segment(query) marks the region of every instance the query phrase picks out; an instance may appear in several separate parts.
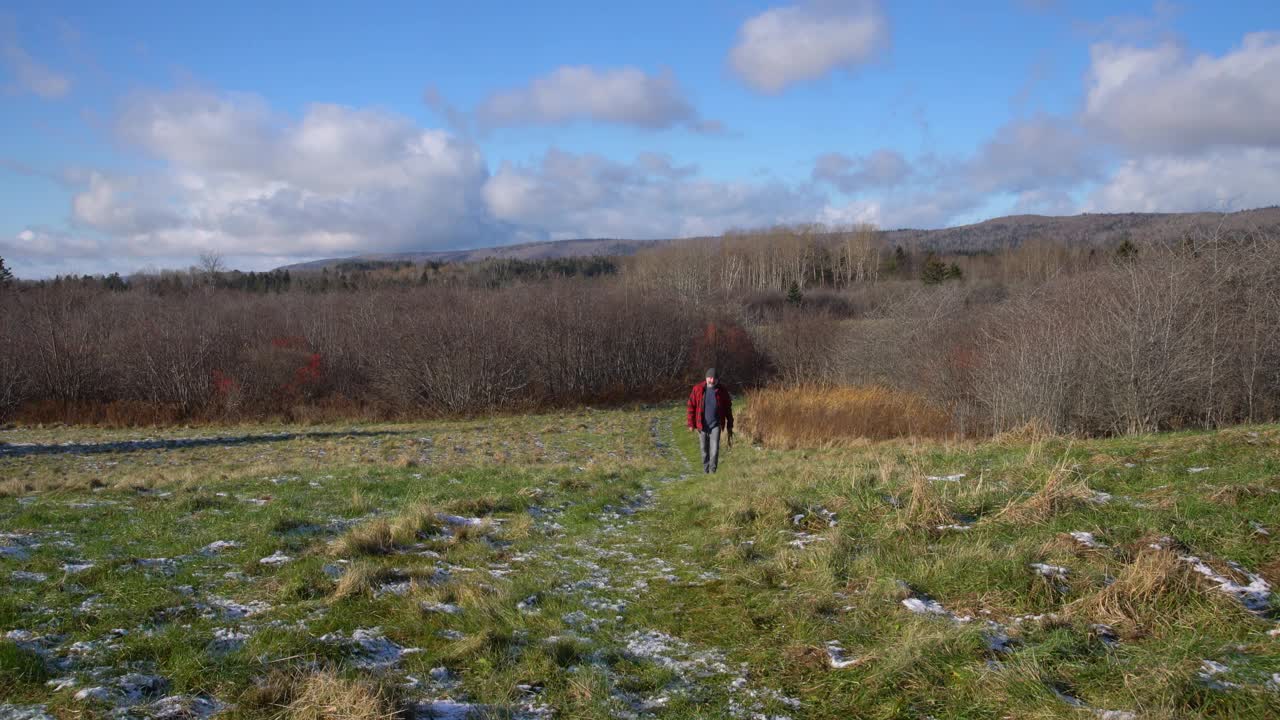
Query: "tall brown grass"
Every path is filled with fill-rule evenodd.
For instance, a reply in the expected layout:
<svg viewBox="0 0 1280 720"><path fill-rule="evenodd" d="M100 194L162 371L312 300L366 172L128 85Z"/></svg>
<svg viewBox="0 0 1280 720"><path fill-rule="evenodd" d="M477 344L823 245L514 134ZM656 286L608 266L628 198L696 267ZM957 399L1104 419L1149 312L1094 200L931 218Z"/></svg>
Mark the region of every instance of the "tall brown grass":
<svg viewBox="0 0 1280 720"><path fill-rule="evenodd" d="M1051 470L1043 485L1028 497L1013 500L991 518L995 521L1019 525L1026 525L1042 522L1053 516L1082 506L1095 497L1095 493L1068 463L1065 454L1063 459Z"/></svg>
<svg viewBox="0 0 1280 720"><path fill-rule="evenodd" d="M866 440L881 440L906 437L950 438L957 435L950 413L929 403L920 396L876 386L844 386L838 387L799 386L755 391L748 396L745 411L740 415L739 428L751 439L771 446L787 448L822 446Z"/></svg>

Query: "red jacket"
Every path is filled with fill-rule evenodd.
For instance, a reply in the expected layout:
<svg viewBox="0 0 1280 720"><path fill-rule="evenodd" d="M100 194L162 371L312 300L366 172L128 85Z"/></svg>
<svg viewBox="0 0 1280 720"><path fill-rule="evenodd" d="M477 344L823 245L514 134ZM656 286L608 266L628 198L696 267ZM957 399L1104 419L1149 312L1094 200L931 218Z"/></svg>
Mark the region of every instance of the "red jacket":
<svg viewBox="0 0 1280 720"><path fill-rule="evenodd" d="M704 430L704 403L706 387L705 382L700 382L692 388L687 407L687 423L689 428ZM732 403L730 393L718 382L715 387L716 399L716 409L719 426L731 434L733 427Z"/></svg>

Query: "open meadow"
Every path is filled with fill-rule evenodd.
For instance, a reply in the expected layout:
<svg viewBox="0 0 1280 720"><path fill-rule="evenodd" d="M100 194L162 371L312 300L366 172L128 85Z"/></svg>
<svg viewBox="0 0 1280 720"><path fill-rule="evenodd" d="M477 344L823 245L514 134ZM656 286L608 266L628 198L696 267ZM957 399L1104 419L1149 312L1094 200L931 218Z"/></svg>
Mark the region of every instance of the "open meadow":
<svg viewBox="0 0 1280 720"><path fill-rule="evenodd" d="M737 438L715 475L702 475L681 407L645 406L431 423L290 426L254 425L158 430L21 427L0 436L0 718L520 718L1265 718L1280 715L1280 499L1280 425L1093 440L1012 434L981 442L903 440L778 450Z"/></svg>

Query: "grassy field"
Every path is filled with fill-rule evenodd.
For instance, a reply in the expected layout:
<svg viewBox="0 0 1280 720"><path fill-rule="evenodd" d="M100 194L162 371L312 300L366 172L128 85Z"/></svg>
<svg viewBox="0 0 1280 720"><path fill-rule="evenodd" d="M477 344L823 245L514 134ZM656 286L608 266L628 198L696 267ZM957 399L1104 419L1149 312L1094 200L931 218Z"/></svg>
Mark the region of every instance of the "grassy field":
<svg viewBox="0 0 1280 720"><path fill-rule="evenodd" d="M1280 426L1092 441L1004 437L988 443L887 442L835 449L771 449L739 443L723 456L720 474L702 475L679 407L657 407L413 425L202 428L154 432L24 428L0 433L0 639L0 719L55 717L532 718L1262 718L1280 715L1280 604L1270 590L1280 579Z"/></svg>

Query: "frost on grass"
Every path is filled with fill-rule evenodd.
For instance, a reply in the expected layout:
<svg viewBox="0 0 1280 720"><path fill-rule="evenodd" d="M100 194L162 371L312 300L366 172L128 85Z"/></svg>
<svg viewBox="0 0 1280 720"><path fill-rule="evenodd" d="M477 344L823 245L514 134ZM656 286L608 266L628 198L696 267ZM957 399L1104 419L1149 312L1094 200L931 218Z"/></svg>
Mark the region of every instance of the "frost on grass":
<svg viewBox="0 0 1280 720"><path fill-rule="evenodd" d="M966 477L966 473L956 473L956 474L933 476L927 476L927 480L934 481L957 482Z"/></svg>

